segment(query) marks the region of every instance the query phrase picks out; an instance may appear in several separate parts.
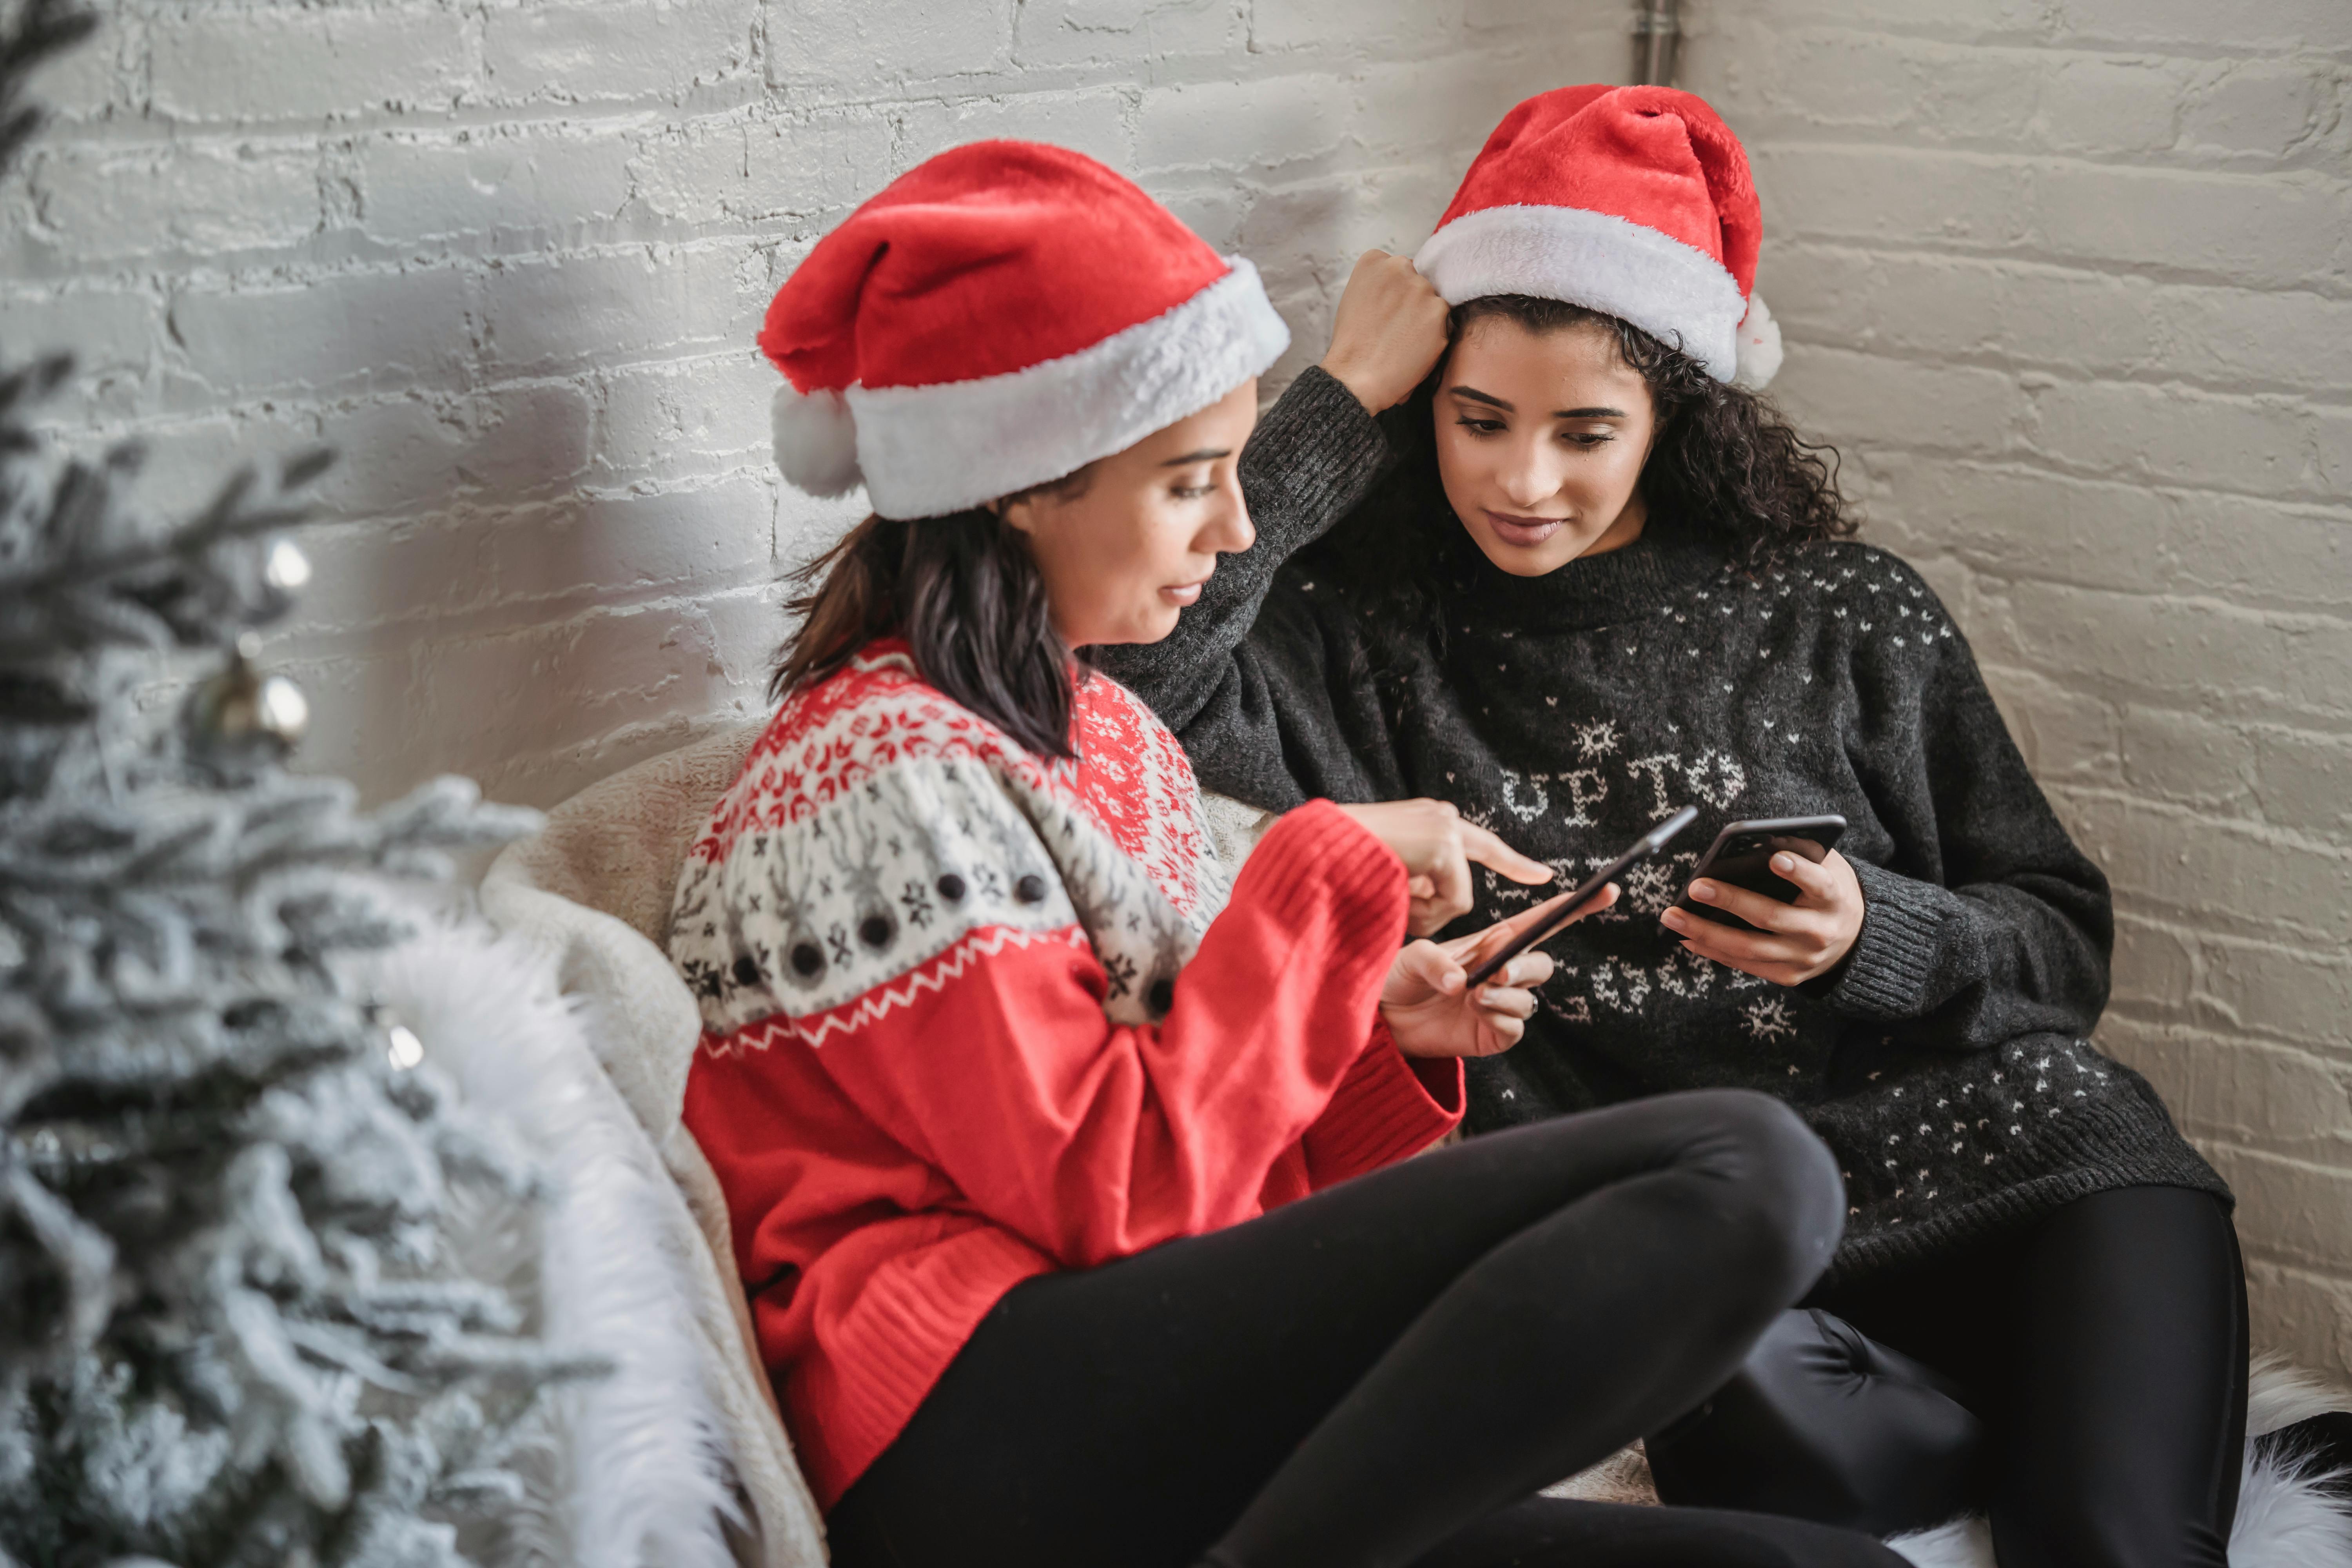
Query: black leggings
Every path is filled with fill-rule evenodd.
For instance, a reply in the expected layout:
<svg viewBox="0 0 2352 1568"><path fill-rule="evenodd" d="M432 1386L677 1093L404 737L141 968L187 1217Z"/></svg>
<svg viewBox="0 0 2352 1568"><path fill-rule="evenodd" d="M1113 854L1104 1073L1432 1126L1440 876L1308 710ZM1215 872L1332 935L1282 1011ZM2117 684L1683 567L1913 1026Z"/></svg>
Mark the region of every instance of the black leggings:
<svg viewBox="0 0 2352 1568"><path fill-rule="evenodd" d="M837 1568L1183 1568L1204 1561L1228 1568L1476 1568L1507 1563L1614 1568L1807 1565L1901 1568L1901 1561L1867 1538L1794 1521L1553 1501L1530 1495L1695 1405L1737 1368L1759 1332L1819 1276L1842 1230L1842 1185L1828 1152L1780 1102L1741 1091L1713 1091L1653 1100L1481 1138L1347 1183L1253 1221L1094 1268L1034 1279L1008 1293L979 1328L899 1436L835 1507L827 1526Z"/></svg>
<svg viewBox="0 0 2352 1568"><path fill-rule="evenodd" d="M2221 1201L2191 1189L2145 1185L2093 1194L1967 1252L1817 1298L1818 1312L1790 1314L1767 1333L1740 1373L1697 1413L1652 1440L1649 1453L1661 1494L1671 1501L1762 1509L1888 1532L1934 1524L1964 1508L1987 1511L2001 1568L2223 1568L2240 1479L2247 1395L2247 1308L2235 1231Z"/></svg>

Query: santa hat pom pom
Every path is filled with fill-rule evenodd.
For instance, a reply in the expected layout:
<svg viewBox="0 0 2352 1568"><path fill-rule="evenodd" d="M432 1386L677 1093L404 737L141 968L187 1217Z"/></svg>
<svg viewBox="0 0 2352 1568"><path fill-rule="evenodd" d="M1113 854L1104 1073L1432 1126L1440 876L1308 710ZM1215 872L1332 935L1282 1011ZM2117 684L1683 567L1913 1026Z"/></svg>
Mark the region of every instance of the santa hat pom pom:
<svg viewBox="0 0 2352 1568"><path fill-rule="evenodd" d="M827 498L842 495L861 482L855 420L845 401L839 392L823 388L803 395L788 382L776 392L772 404L772 429L775 461L787 481L810 495Z"/></svg>
<svg viewBox="0 0 2352 1568"><path fill-rule="evenodd" d="M1784 361L1781 332L1759 293L1750 293L1748 310L1737 329L1733 384L1751 391L1760 391L1771 381Z"/></svg>

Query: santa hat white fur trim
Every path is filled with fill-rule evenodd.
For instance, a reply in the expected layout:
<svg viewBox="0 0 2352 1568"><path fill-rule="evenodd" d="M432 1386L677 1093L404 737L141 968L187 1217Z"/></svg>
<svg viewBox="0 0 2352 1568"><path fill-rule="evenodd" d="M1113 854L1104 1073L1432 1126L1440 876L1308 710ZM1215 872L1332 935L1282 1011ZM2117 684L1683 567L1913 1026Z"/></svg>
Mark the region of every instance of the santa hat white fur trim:
<svg viewBox="0 0 2352 1568"><path fill-rule="evenodd" d="M1559 300L1620 317L1696 359L1718 380L1730 381L1738 365L1737 327L1749 308L1729 271L1712 257L1658 230L1611 215L1579 208L1516 204L1469 212L1441 227L1415 254L1415 267L1450 305L1489 295L1518 294Z"/></svg>
<svg viewBox="0 0 2352 1568"><path fill-rule="evenodd" d="M1230 272L1171 310L1075 353L999 375L919 386L847 388L841 415L824 408L831 394L778 398L774 413L778 458L787 479L814 493L838 494L863 475L874 510L887 518L913 519L947 514L1063 477L1211 405L1271 365L1289 343L1289 334L1247 259L1229 257Z"/></svg>
<svg viewBox="0 0 2352 1568"><path fill-rule="evenodd" d="M1736 364L1732 384L1754 391L1759 391L1768 385L1784 362L1780 331L1759 291L1749 296L1748 312L1737 329Z"/></svg>
<svg viewBox="0 0 2352 1568"><path fill-rule="evenodd" d="M853 414L839 393L822 389L803 395L786 381L772 399L772 435L773 454L780 471L790 483L811 495L828 498L843 495L861 482Z"/></svg>

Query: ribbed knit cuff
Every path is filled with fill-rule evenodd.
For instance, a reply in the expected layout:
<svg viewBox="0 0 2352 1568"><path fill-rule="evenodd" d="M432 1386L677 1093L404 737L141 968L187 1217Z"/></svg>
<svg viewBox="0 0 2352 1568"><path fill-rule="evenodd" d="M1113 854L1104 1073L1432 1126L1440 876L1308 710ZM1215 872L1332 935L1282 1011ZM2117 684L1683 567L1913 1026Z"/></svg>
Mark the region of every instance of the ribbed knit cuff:
<svg viewBox="0 0 2352 1568"><path fill-rule="evenodd" d="M1328 897L1334 903L1334 957L1340 960L1374 958L1383 973L1402 942L1410 900L1404 864L1376 837L1328 800L1316 800L1281 816L1261 838L1235 882L1233 903L1255 902L1282 930L1302 930L1318 902Z"/></svg>
<svg viewBox="0 0 2352 1568"><path fill-rule="evenodd" d="M1424 1149L1458 1125L1465 1104L1465 1073L1458 1058L1406 1058L1398 1048L1384 1021L1376 1021L1363 1053L1339 1087L1308 1139L1313 1179L1319 1187L1380 1168Z"/></svg>
<svg viewBox="0 0 2352 1568"><path fill-rule="evenodd" d="M1345 384L1318 366L1304 371L1264 415L1244 451L1244 484L1252 497L1253 519L1261 530L1260 551L1271 542L1276 555L1286 557L1349 510L1391 459L1391 448L1378 426Z"/></svg>
<svg viewBox="0 0 2352 1568"><path fill-rule="evenodd" d="M1857 859L1852 863L1865 902L1863 925L1837 983L1825 998L1843 1012L1867 1018L1897 1019L1915 1017L1923 1010L1924 993L1941 951L1945 889Z"/></svg>
<svg viewBox="0 0 2352 1568"><path fill-rule="evenodd" d="M902 1253L871 1273L850 1309L816 1323L820 1355L835 1396L824 1402L814 1434L803 1433L803 1463L821 1507L827 1509L897 1437L994 1304L1015 1285L1055 1268L1054 1260L997 1225L967 1220L968 1228Z"/></svg>

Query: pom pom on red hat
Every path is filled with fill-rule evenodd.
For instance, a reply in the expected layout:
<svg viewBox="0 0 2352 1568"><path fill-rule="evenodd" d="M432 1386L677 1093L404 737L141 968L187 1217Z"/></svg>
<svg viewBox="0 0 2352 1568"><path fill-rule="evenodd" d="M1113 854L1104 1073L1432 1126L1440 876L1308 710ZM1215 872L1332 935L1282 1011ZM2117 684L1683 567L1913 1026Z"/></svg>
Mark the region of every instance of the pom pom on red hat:
<svg viewBox="0 0 2352 1568"><path fill-rule="evenodd" d="M896 180L817 243L771 303L759 345L789 379L771 410L777 460L787 479L814 494L840 494L863 479L876 511L896 519L942 515L1063 477L1216 401L1273 363L1289 339L1248 261L1222 257L1133 184L1085 155L1044 144L998 141L974 143L937 155Z"/></svg>
<svg viewBox="0 0 2352 1568"><path fill-rule="evenodd" d="M1450 304L1486 295L1522 294L1559 300L1620 317L1700 361L1716 378L1760 387L1780 366L1780 335L1752 288L1761 234L1760 213L1743 147L1703 99L1668 87L1587 85L1559 89L1528 99L1506 115L1474 162L1435 232L1415 256L1416 266Z"/></svg>
<svg viewBox="0 0 2352 1568"><path fill-rule="evenodd" d="M772 437L774 458L782 476L796 488L813 495L828 498L845 494L862 481L854 418L842 394L826 388L803 395L787 381L772 399Z"/></svg>

